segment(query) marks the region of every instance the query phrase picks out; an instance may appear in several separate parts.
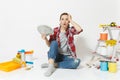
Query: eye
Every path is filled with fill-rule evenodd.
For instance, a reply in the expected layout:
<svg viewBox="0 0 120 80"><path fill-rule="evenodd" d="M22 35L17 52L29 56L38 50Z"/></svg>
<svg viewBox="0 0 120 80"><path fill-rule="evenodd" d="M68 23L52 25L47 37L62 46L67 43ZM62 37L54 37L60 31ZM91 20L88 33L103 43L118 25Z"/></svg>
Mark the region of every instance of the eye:
<svg viewBox="0 0 120 80"><path fill-rule="evenodd" d="M59 19L62 20L64 20L64 18Z"/></svg>

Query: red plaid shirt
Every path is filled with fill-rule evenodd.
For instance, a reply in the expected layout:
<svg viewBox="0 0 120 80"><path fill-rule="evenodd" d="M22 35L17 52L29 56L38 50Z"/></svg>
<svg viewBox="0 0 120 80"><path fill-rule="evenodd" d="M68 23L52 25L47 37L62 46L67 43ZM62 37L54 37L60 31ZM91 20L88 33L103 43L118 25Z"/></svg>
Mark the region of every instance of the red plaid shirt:
<svg viewBox="0 0 120 80"><path fill-rule="evenodd" d="M69 27L66 31L66 35L68 39L68 44L69 48L71 51L71 53L72 57L76 58L76 49L74 43L74 37L73 36L82 32L83 30L82 28L81 31L77 32L75 28L73 27ZM52 40L56 40L57 41L59 46L60 46L60 36L59 38L60 31L60 27L56 27L55 29L54 27L54 34L50 35L50 37L49 41L51 42Z"/></svg>

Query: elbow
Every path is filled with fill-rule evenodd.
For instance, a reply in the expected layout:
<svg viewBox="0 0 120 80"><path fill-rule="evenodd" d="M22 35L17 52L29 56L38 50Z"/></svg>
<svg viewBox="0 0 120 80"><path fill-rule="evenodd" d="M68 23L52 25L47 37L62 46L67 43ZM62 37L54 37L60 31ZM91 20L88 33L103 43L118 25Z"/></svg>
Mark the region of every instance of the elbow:
<svg viewBox="0 0 120 80"><path fill-rule="evenodd" d="M84 31L83 30L83 28L82 30L81 28L77 30L79 33Z"/></svg>

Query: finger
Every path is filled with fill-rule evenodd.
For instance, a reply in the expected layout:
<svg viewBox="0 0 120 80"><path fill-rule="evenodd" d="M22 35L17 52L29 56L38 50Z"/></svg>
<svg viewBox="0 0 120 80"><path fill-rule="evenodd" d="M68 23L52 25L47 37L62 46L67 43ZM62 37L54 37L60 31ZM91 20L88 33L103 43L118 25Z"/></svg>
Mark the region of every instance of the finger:
<svg viewBox="0 0 120 80"><path fill-rule="evenodd" d="M70 14L70 19L72 19L72 16Z"/></svg>
<svg viewBox="0 0 120 80"><path fill-rule="evenodd" d="M46 34L41 34L41 36L46 36Z"/></svg>
<svg viewBox="0 0 120 80"><path fill-rule="evenodd" d="M69 20L73 19L72 18L70 14L68 16Z"/></svg>
<svg viewBox="0 0 120 80"><path fill-rule="evenodd" d="M42 39L46 39L46 34L41 34Z"/></svg>

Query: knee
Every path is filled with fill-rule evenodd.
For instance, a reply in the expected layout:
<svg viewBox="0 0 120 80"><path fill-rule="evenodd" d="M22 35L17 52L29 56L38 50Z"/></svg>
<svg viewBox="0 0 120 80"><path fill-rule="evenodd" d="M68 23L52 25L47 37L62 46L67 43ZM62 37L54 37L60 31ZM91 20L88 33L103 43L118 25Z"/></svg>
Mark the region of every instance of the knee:
<svg viewBox="0 0 120 80"><path fill-rule="evenodd" d="M51 42L50 46L54 47L58 47L58 42L54 40L54 41Z"/></svg>
<svg viewBox="0 0 120 80"><path fill-rule="evenodd" d="M50 58L55 59L58 54L58 45L57 41L52 41L50 45L50 48L48 52L48 58Z"/></svg>

